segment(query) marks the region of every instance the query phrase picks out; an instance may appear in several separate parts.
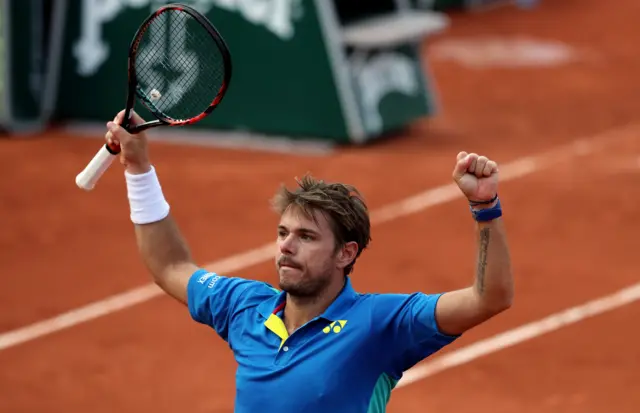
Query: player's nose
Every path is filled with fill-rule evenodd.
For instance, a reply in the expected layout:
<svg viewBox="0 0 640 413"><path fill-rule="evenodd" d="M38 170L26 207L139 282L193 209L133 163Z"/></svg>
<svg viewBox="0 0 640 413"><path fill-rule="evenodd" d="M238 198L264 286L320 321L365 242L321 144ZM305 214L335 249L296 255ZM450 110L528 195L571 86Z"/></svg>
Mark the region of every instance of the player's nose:
<svg viewBox="0 0 640 413"><path fill-rule="evenodd" d="M293 255L295 252L295 245L294 238L292 234L289 234L288 236L280 240L279 247L281 253L285 255Z"/></svg>

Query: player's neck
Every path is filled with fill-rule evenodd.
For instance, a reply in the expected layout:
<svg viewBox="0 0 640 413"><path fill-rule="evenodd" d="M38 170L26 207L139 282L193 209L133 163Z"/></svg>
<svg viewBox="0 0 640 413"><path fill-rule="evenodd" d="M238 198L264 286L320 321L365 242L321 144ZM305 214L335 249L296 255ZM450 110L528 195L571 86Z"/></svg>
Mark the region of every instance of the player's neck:
<svg viewBox="0 0 640 413"><path fill-rule="evenodd" d="M322 314L331 304L337 297L344 286L346 280L340 279L332 283L320 293L312 297L303 297L287 295L286 304L284 311L284 323L290 335L296 330L314 318Z"/></svg>

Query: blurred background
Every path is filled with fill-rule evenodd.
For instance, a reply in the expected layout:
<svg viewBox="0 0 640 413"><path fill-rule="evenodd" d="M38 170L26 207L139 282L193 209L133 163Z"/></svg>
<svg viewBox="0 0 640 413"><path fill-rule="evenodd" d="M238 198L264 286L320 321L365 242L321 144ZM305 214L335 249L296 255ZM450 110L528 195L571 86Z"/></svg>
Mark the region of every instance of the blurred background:
<svg viewBox="0 0 640 413"><path fill-rule="evenodd" d="M640 409L640 346L635 327L640 316L640 268L637 263L640 193L640 119L640 59L637 52L639 2L586 0L194 0L186 2L206 14L227 41L233 60L233 80L221 106L199 124L150 132L152 157L172 211L199 264L212 271L276 283L272 264L277 217L269 209L269 199L280 184L295 185L294 178L308 172L326 180L353 183L363 192L372 214L373 242L354 267L353 284L361 292L439 292L464 287L473 281L475 262L474 226L465 203L450 178L458 151L482 153L500 163L502 201L516 279L516 296L513 308L472 331L408 371L393 392L388 412L477 412L630 413ZM154 286L138 255L128 209L122 167L115 162L91 193L76 188L75 178L104 142L105 123L125 106L128 46L141 21L164 2L157 0L5 0L0 3L0 155L0 407L0 412L233 412L235 362L229 348L212 330L192 322L187 311Z"/></svg>

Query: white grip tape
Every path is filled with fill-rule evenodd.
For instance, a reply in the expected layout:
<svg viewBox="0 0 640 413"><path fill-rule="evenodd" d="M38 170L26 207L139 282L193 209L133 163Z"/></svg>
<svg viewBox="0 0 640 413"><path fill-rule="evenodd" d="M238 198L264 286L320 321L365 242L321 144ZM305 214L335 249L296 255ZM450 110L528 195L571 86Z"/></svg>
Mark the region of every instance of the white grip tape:
<svg viewBox="0 0 640 413"><path fill-rule="evenodd" d="M99 179L105 171L106 171L117 155L113 155L107 150L106 145L103 145L93 158L88 164L83 171L76 176L76 183L78 187L87 191L92 190Z"/></svg>

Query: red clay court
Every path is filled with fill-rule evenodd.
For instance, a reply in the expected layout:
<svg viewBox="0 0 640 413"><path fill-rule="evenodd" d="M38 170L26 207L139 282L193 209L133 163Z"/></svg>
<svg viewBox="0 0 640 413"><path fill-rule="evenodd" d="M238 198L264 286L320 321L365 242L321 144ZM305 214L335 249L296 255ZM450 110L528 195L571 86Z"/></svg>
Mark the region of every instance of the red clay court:
<svg viewBox="0 0 640 413"><path fill-rule="evenodd" d="M417 367L392 395L390 413L514 413L633 413L640 407L640 345L636 326L640 317L640 268L637 262L640 192L640 56L636 45L640 5L637 1L545 1L537 10L524 12L508 7L477 15L453 15L450 30L425 44L425 57L441 41L490 35L510 39L520 35L540 41L560 41L585 56L555 67L475 68L429 56L443 106L441 115L418 123L407 134L360 148L342 148L326 155L294 155L154 143L151 150L166 195L198 261L212 270L274 282L274 269L267 245L275 239L276 216L269 211L268 200L279 184L309 171L328 180L348 181L363 190L374 216L373 243L355 266L354 286L363 292L437 292L462 287L473 280L475 254L472 222L465 203L451 188L451 172L458 150L480 152L498 160L502 171L501 193L516 277L516 297L513 309L470 332ZM228 347L210 329L192 322L187 310L154 290L138 256L128 212L124 180L118 165L109 170L92 194L77 190L74 179L101 142L53 131L43 135L0 141L3 156L0 209L2 224L0 235L0 412L12 412L233 412L235 362ZM78 323L93 311L107 314Z"/></svg>

